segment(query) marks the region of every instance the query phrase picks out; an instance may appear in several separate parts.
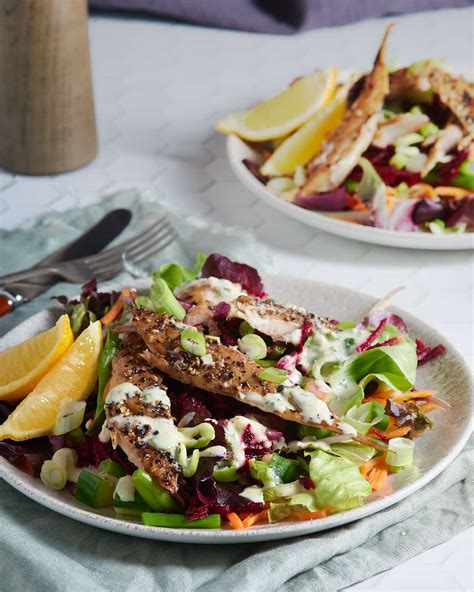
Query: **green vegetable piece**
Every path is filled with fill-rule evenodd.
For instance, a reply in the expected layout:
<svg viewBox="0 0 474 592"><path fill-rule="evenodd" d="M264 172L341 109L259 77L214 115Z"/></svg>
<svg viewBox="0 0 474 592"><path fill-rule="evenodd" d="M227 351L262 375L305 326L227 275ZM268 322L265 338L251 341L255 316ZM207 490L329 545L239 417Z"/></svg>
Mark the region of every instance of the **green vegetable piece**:
<svg viewBox="0 0 474 592"><path fill-rule="evenodd" d="M238 340L238 344L239 350L251 359L256 360L260 360L265 358L267 354L267 345L263 339L263 338L258 335L254 334L249 334L244 336Z"/></svg>
<svg viewBox="0 0 474 592"><path fill-rule="evenodd" d="M239 333L241 337L245 336L246 335L253 334L255 333L255 329L246 321L242 321L239 326Z"/></svg>
<svg viewBox="0 0 474 592"><path fill-rule="evenodd" d="M263 359L261 360L255 360L258 365L264 368L270 368L276 365L277 361L278 360L267 359Z"/></svg>
<svg viewBox="0 0 474 592"><path fill-rule="evenodd" d="M238 478L237 468L233 466L225 467L215 469L213 474L214 479L219 482L232 482L237 480Z"/></svg>
<svg viewBox="0 0 474 592"><path fill-rule="evenodd" d="M396 139L394 144L396 148L403 147L408 147L418 143L422 142L424 138L421 134L415 133L410 133Z"/></svg>
<svg viewBox="0 0 474 592"><path fill-rule="evenodd" d="M375 424L375 427L380 430L386 430L389 425L389 416L385 414L384 414L379 422Z"/></svg>
<svg viewBox="0 0 474 592"><path fill-rule="evenodd" d="M131 516L141 516L143 512L148 512L152 509L148 505L138 493L139 492L135 492L135 500L128 502L122 501L119 496L115 492L113 499L113 503L115 512L120 515Z"/></svg>
<svg viewBox="0 0 474 592"><path fill-rule="evenodd" d="M286 352L286 348L285 344L281 344L275 343L271 346L268 356L271 360L277 360L281 358L285 353Z"/></svg>
<svg viewBox="0 0 474 592"><path fill-rule="evenodd" d="M87 439L81 427L77 427L77 428L68 433L66 437L67 445L72 448L76 448L83 443Z"/></svg>
<svg viewBox="0 0 474 592"><path fill-rule="evenodd" d="M117 478L124 477L127 473L120 464L110 459L105 459L98 465L97 470L105 475Z"/></svg>
<svg viewBox="0 0 474 592"><path fill-rule="evenodd" d="M86 316L88 311L87 306L87 300L74 305L71 315L70 313L71 328L75 337L77 337L79 334L85 327Z"/></svg>
<svg viewBox="0 0 474 592"><path fill-rule="evenodd" d="M310 453L311 458L310 465L310 477L317 484L313 494L318 508L329 508L333 511L342 511L361 506L363 502L363 498L371 494L372 488L359 471L358 466L344 458L336 457L320 450Z"/></svg>
<svg viewBox="0 0 474 592"><path fill-rule="evenodd" d="M354 427L359 433L364 434L374 425L383 419L384 413L384 406L378 403L370 402L369 403L365 403L359 406L355 406L349 409L345 416L345 421Z"/></svg>
<svg viewBox="0 0 474 592"><path fill-rule="evenodd" d="M144 308L145 310L154 311L152 300L147 296L139 295L135 300L135 306L138 308Z"/></svg>
<svg viewBox="0 0 474 592"><path fill-rule="evenodd" d="M340 443L335 443L331 445L331 452L336 455L348 460L359 466L363 465L376 455L376 449L370 446L362 444L350 442L342 442Z"/></svg>
<svg viewBox="0 0 474 592"><path fill-rule="evenodd" d="M268 367L259 376L259 380L273 382L281 384L285 382L288 377L288 371L282 369L276 368L272 368Z"/></svg>
<svg viewBox="0 0 474 592"><path fill-rule="evenodd" d="M98 388L96 408L95 414L92 427L86 432L89 436L98 434L105 420L104 401L103 396L104 390L111 374L111 361L120 349L121 345L121 340L118 334L113 332L109 327L105 344L99 358L98 369Z"/></svg>
<svg viewBox="0 0 474 592"><path fill-rule="evenodd" d="M150 289L149 295L155 311L159 313L164 313L176 318L180 321L184 319L186 312L182 306L173 294L165 280L161 278L155 279Z"/></svg>
<svg viewBox="0 0 474 592"><path fill-rule="evenodd" d="M197 449L205 448L215 437L215 431L213 425L208 422L204 422L196 426L185 428L179 428L181 435L185 438L184 443L187 448L199 448Z"/></svg>
<svg viewBox="0 0 474 592"><path fill-rule="evenodd" d="M286 458L276 454L272 454L271 460L269 464L270 469L276 474L283 483L289 483L295 481L300 475L300 471L297 462Z"/></svg>
<svg viewBox="0 0 474 592"><path fill-rule="evenodd" d="M203 334L197 330L190 327L186 327L181 333L180 340L182 348L187 352L200 357L204 356L207 352L205 338Z"/></svg>
<svg viewBox="0 0 474 592"><path fill-rule="evenodd" d="M393 472L393 469L403 470L412 465L413 461L414 446L415 446L413 441L407 438L401 437L389 440L387 455L386 459L387 463Z"/></svg>
<svg viewBox="0 0 474 592"><path fill-rule="evenodd" d="M462 175L470 176L474 176L474 163L473 161L465 160L461 165L459 168L459 173Z"/></svg>
<svg viewBox="0 0 474 592"><path fill-rule="evenodd" d="M454 186L464 188L474 192L474 176L470 175L463 174L459 174L450 181L450 184Z"/></svg>
<svg viewBox="0 0 474 592"><path fill-rule="evenodd" d="M413 114L423 114L423 112L422 108L418 105L414 105L410 110L410 113Z"/></svg>
<svg viewBox="0 0 474 592"><path fill-rule="evenodd" d="M148 505L156 512L166 511L171 512L180 510L179 506L170 493L154 481L148 473L143 469L137 469L132 476L132 480L136 490Z"/></svg>
<svg viewBox="0 0 474 592"><path fill-rule="evenodd" d="M359 182L350 179L345 182L345 186L348 192L351 194L357 193L358 188L359 186Z"/></svg>
<svg viewBox="0 0 474 592"><path fill-rule="evenodd" d="M142 521L144 525L150 526L172 528L186 528L217 529L221 527L221 516L218 514L210 514L204 518L191 521L189 521L185 515L181 514L151 513L145 511L142 515Z"/></svg>
<svg viewBox="0 0 474 592"><path fill-rule="evenodd" d="M351 329L356 327L356 325L354 322L348 321L342 321L337 325L337 329L341 331Z"/></svg>
<svg viewBox="0 0 474 592"><path fill-rule="evenodd" d="M191 268L187 268L181 265L174 263L167 263L161 266L157 272L153 272L152 275L153 280L163 279L171 290L172 291L185 282L191 281L197 277L201 270L208 256L208 255L202 252L198 252L196 255L195 265Z"/></svg>
<svg viewBox="0 0 474 592"><path fill-rule="evenodd" d="M424 124L419 131L420 134L425 138L426 138L439 132L439 127L435 124L431 122L427 122L429 123Z"/></svg>
<svg viewBox="0 0 474 592"><path fill-rule="evenodd" d="M389 163L390 165L400 170L404 169L405 165L406 165L408 160L407 157L402 154L398 153L396 153L390 158Z"/></svg>
<svg viewBox="0 0 474 592"><path fill-rule="evenodd" d="M326 429L298 424L297 429L297 435L300 440L306 437L314 437L318 439L329 437L334 433Z"/></svg>
<svg viewBox="0 0 474 592"><path fill-rule="evenodd" d="M88 469L84 469L80 472L77 484L76 495L76 499L94 508L99 508L108 507L113 505L113 498L115 485L115 481Z"/></svg>

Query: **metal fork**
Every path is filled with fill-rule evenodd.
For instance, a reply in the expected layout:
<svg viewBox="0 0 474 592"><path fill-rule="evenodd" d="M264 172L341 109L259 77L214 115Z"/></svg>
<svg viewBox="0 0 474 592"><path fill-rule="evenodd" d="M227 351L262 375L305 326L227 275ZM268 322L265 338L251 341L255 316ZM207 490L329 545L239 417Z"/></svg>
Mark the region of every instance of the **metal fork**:
<svg viewBox="0 0 474 592"><path fill-rule="evenodd" d="M12 283L45 275L54 275L74 283L83 283L94 277L99 281L109 280L124 269L125 260L132 265L137 265L166 248L176 238L176 234L168 218L164 215L138 235L113 248L95 255L64 262L42 268L30 269L0 277L0 284Z"/></svg>

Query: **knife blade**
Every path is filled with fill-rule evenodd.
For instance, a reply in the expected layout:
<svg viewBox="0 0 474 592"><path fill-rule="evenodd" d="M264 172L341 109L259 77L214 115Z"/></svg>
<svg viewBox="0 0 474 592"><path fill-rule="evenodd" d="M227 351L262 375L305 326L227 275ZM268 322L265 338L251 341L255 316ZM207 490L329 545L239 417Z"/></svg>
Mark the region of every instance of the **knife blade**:
<svg viewBox="0 0 474 592"><path fill-rule="evenodd" d="M34 267L44 267L56 263L90 255L99 252L121 233L129 223L132 216L130 210L121 208L109 212L97 223L76 239L38 262ZM58 281L55 276L45 276L35 281L13 283L2 286L3 295L0 295L0 316L9 312L17 305L32 299L46 290Z"/></svg>

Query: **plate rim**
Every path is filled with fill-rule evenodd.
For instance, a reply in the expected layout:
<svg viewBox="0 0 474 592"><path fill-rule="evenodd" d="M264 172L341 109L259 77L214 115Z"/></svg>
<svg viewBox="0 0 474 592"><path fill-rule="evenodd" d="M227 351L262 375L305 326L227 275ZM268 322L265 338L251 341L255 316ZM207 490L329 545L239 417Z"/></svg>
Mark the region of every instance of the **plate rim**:
<svg viewBox="0 0 474 592"><path fill-rule="evenodd" d="M474 233L433 235L427 233L396 231L354 224L331 218L316 211L304 209L281 199L262 184L247 168L242 162L241 154L244 149L249 151L253 150L240 138L234 134L228 134L226 144L226 153L228 162L238 181L260 200L294 220L334 235L362 242L391 247L430 250L441 250L445 251L474 249Z"/></svg>
<svg viewBox="0 0 474 592"><path fill-rule="evenodd" d="M455 443L446 455L415 480L392 493L373 501L369 504L321 519L304 522L258 526L243 530L223 530L175 529L160 527L152 527L94 512L56 497L56 492L41 489L36 486L37 478L32 477L11 464L0 456L0 477L19 492L45 507L71 519L109 531L147 539L174 542L202 544L236 544L285 539L324 531L353 522L379 512L408 497L423 487L437 476L458 456L468 439L472 429L470 420L466 424ZM433 340L442 340L464 373L468 383L472 386L472 378L468 364L454 345L436 329L423 320L403 309L392 307L398 314L402 314L406 321L419 323L431 332ZM377 298L360 291L312 279L310 281L316 288L321 287L326 290L337 290L348 297L356 295L367 300L368 304L376 302ZM281 276L266 274L264 279L270 282L309 282L287 275ZM52 308L37 312L9 332L2 339L19 326L30 322L39 315L48 313ZM467 394L467 403L472 415L473 403L472 387Z"/></svg>

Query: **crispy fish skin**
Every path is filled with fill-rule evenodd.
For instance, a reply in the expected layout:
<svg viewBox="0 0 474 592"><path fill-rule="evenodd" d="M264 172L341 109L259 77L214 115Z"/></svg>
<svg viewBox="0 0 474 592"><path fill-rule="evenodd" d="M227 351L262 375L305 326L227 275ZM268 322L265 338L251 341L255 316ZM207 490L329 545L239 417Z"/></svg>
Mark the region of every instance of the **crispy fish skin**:
<svg viewBox="0 0 474 592"><path fill-rule="evenodd" d="M109 430L114 447L118 446L122 449L133 464L146 470L154 480L172 494L176 493L178 489L178 480L181 470L179 465L168 452L156 448L143 442L142 438L150 428L145 420L139 424L122 420L128 417L138 416L154 418L159 417L167 419L172 419L170 408L162 403L145 402L138 394L132 394L122 401L105 404L107 426ZM121 349L112 361L112 373L110 383L110 389L125 382L143 389L153 386L162 387L162 376L156 369L148 364L141 355L146 346L139 336L131 334L123 344Z"/></svg>
<svg viewBox="0 0 474 592"><path fill-rule="evenodd" d="M365 78L362 90L347 111L341 123L328 139L322 153L309 165L308 178L301 191L301 196L307 196L312 194L330 191L338 187L356 165L360 157L369 146L375 134L379 118L379 113L389 89L388 71L384 61L387 38L393 24L389 24L386 30L372 70Z"/></svg>

